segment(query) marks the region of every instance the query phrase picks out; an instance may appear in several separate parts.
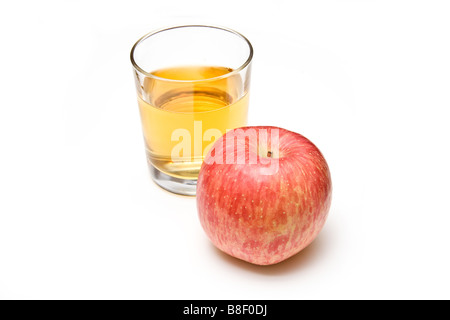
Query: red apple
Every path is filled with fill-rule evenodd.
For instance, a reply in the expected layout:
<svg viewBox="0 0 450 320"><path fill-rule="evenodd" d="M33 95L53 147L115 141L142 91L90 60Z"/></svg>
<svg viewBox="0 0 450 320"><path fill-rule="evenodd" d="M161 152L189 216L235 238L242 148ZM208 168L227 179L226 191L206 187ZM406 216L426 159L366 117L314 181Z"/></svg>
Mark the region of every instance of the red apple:
<svg viewBox="0 0 450 320"><path fill-rule="evenodd" d="M215 142L205 158L200 171L197 184L197 205L200 222L207 235L215 246L231 256L259 265L271 265L282 261L298 253L314 240L324 225L327 218L331 202L332 187L329 169L326 161L317 147L302 135L280 128L279 127L245 127L231 130Z"/></svg>

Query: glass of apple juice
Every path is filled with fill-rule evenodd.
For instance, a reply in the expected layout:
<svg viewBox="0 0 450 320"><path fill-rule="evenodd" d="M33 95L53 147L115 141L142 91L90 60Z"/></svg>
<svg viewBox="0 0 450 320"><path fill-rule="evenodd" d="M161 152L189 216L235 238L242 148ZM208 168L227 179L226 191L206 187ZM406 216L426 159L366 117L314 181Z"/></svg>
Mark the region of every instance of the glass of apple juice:
<svg viewBox="0 0 450 320"><path fill-rule="evenodd" d="M203 160L212 144L228 130L247 125L251 64L253 53L252 45L244 36L235 31L221 27L198 25L187 25L168 28L148 33L134 44L130 56L133 68L139 109L146 150L147 159L152 179L161 187L171 192L183 195L195 195L197 178Z"/></svg>

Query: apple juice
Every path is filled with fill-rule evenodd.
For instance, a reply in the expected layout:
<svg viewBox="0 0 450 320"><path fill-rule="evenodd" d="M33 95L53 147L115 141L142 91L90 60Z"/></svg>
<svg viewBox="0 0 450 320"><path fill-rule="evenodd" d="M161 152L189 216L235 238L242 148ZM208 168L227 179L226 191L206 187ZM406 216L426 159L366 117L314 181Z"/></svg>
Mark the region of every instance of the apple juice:
<svg viewBox="0 0 450 320"><path fill-rule="evenodd" d="M148 162L159 170L173 177L184 179L197 179L203 159L212 143L228 130L247 125L248 101L248 95L245 91L242 79L238 73L222 77L232 72L231 68L212 66L187 66L157 70L151 73L152 77L145 77L141 93L138 97L138 101L146 147L147 158Z"/></svg>

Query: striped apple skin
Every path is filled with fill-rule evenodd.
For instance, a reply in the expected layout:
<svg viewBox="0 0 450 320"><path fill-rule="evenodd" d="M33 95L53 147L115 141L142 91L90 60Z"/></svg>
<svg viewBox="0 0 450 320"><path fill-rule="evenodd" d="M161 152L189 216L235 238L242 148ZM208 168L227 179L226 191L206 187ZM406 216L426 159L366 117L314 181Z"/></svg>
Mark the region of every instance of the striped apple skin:
<svg viewBox="0 0 450 320"><path fill-rule="evenodd" d="M315 239L325 224L331 204L332 185L329 167L323 155L315 145L302 135L282 128L262 127L245 127L231 130L215 142L205 159L200 171L197 183L197 204L198 214L202 227L213 244L222 251L232 256L257 265L269 265L278 263L298 253ZM235 143L228 143L227 137L237 132L245 135L249 132L256 134L257 139L246 138L234 139ZM237 144L245 144L245 149Z"/></svg>

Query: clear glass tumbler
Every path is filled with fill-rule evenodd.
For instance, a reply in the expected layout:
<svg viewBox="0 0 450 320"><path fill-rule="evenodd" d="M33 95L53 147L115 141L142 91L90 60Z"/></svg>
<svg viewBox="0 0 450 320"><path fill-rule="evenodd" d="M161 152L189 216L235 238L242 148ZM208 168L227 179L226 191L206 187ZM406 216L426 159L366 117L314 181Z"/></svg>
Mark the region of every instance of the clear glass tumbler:
<svg viewBox="0 0 450 320"><path fill-rule="evenodd" d="M161 187L174 193L185 195L195 195L198 174L203 160L212 144L228 130L247 125L247 121L251 64L253 52L250 42L238 32L221 27L198 25L185 25L154 31L144 36L136 42L131 51L131 60L133 67L147 158L152 178Z"/></svg>

